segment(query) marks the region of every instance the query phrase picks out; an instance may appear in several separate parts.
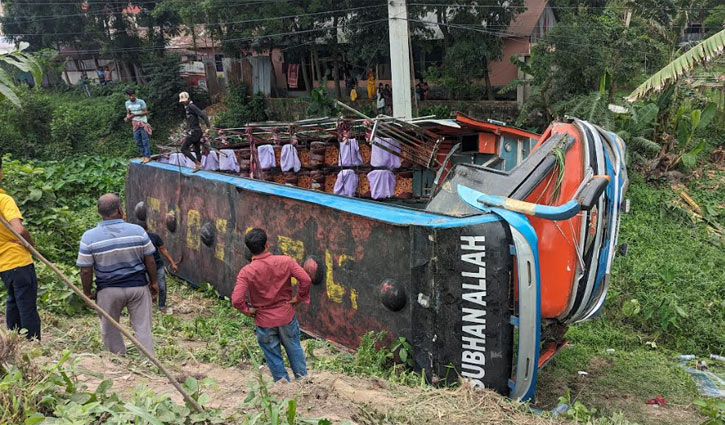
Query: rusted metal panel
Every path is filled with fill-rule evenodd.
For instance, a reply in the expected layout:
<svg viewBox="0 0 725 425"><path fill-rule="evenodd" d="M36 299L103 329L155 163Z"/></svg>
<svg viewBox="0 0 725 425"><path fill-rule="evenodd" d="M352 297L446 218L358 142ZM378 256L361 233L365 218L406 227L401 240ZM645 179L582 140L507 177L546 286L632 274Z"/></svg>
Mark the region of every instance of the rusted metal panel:
<svg viewBox="0 0 725 425"><path fill-rule="evenodd" d="M361 336L370 331L386 331L389 340L403 336L412 344L415 363L431 377L456 381L459 373L471 375L483 385L506 394L511 372L513 333L509 320L513 303L510 278L511 259L507 229L495 216L451 217L398 207L203 171L196 174L164 164L131 162L126 187L126 209L133 222L134 209L140 202L144 203L149 228L160 234L174 257L182 256L179 274L190 282L211 284L224 295L231 294L237 273L247 262L243 238L247 228L260 227L267 231L271 245L302 263L306 257L315 256L325 267L324 281L312 287L310 304L298 307L299 319L304 332L355 349ZM470 240L478 241L473 252Z"/></svg>

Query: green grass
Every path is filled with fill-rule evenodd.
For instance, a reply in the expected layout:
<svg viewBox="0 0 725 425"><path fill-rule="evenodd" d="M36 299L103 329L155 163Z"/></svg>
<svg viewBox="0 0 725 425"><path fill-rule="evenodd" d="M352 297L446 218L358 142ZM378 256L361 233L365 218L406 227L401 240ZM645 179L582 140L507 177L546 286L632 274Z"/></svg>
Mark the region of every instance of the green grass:
<svg viewBox="0 0 725 425"><path fill-rule="evenodd" d="M605 317L618 325L634 330L651 340L682 352L706 355L710 353L722 353L725 347L725 248L722 237L710 233L703 222L692 222L678 205L678 195L667 184L658 189L646 183L635 173L628 195L631 200L632 212L623 217L619 241L629 244L629 251L626 257L619 257L614 261L612 288L605 310ZM701 185L706 181L691 182L690 196L712 210L712 220L721 220L723 216L722 206L725 201L725 172L719 171L712 176L724 186L718 191L708 190Z"/></svg>

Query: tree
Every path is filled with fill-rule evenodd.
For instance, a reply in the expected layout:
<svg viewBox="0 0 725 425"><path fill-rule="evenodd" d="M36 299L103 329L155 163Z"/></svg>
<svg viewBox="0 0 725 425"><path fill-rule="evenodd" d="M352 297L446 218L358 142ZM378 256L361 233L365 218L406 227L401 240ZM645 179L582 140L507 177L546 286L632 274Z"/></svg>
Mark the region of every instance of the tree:
<svg viewBox="0 0 725 425"><path fill-rule="evenodd" d="M613 101L618 90L631 84L647 68L662 63L667 51L662 42L649 36L647 23L639 17L632 18L628 25L624 11L619 7L599 13L580 12L577 16L572 15L559 23L541 40L534 46L530 63L518 65L533 78L534 94L523 107L519 122L528 121L539 126L548 124L552 119L560 117L564 113L571 113L571 108L580 105L580 97L588 97L604 105ZM583 110L592 110L593 104L584 102ZM596 91L596 96L588 96Z"/></svg>
<svg viewBox="0 0 725 425"><path fill-rule="evenodd" d="M39 3L32 0L5 0L4 5L4 15L0 17L0 23L6 36L18 43L23 42L29 45L29 50L53 49L59 52L63 46L73 47L77 50L92 43L92 35L85 32L87 22L81 0L70 1L65 3ZM66 83L70 82L66 72Z"/></svg>
<svg viewBox="0 0 725 425"><path fill-rule="evenodd" d="M458 0L446 6L435 6L423 8L423 12L435 14L440 31L443 35L446 52L444 60L445 67L439 71L429 74L435 80L447 82L448 88L457 91L464 90L480 79L484 80L488 99L494 98L489 75L489 63L501 59L503 44L502 37L506 34L505 30L516 15L525 10L524 0L514 0L503 2L495 0Z"/></svg>

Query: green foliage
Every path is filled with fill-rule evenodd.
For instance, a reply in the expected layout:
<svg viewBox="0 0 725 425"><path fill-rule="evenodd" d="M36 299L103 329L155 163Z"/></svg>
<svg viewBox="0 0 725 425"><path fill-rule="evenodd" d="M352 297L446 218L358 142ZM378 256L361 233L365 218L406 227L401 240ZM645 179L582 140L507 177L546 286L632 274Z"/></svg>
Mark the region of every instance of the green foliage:
<svg viewBox="0 0 725 425"><path fill-rule="evenodd" d="M264 97L258 94L251 97L247 96L246 91L246 85L242 84L238 84L231 87L225 101L226 110L221 111L216 115L214 125L221 128L227 128L242 127L248 123L266 121L268 118L265 109Z"/></svg>
<svg viewBox="0 0 725 425"><path fill-rule="evenodd" d="M54 159L66 156L82 154L129 156L137 151L131 133L130 125L123 122L125 99L121 93L113 93L104 97L95 97L87 98L79 95L63 94L53 92L24 90L20 95L22 109L11 108L5 103L0 110L0 149L5 153L10 153L19 158Z"/></svg>
<svg viewBox="0 0 725 425"><path fill-rule="evenodd" d="M311 419L299 417L297 410L297 399L287 399L277 400L270 394L267 384L262 376L261 372L259 372L255 381L250 383L250 390L245 400L245 404L257 410L257 412L248 414L242 423L244 425L249 425L260 423L271 425L328 425L332 423L326 419Z"/></svg>
<svg viewBox="0 0 725 425"><path fill-rule="evenodd" d="M699 408L702 415L709 418L700 425L725 425L725 402L717 399L709 399L705 400L696 400L695 403Z"/></svg>
<svg viewBox="0 0 725 425"><path fill-rule="evenodd" d="M175 55L166 55L162 56L150 55L144 59L143 65L144 73L150 77L147 84L139 88L138 93L141 98L146 102L153 119L158 120L173 120L173 117L181 117L183 108L178 101L178 94L185 89L180 73L180 58ZM191 99L196 103L196 98Z"/></svg>
<svg viewBox="0 0 725 425"><path fill-rule="evenodd" d="M618 134L628 145L628 147L644 154L655 154L659 152L661 148L659 144L652 140L655 130L656 122L659 112L659 106L655 103L633 104L627 114L618 115L616 128Z"/></svg>
<svg viewBox="0 0 725 425"><path fill-rule="evenodd" d="M13 80L12 71L19 70L23 72L31 73L37 87L42 80L43 73L38 61L33 55L28 54L21 52L28 47L28 43L21 43L18 49L5 53L0 54L0 84L0 101L6 99L16 106L20 106L20 100L16 93L17 89Z"/></svg>
<svg viewBox="0 0 725 425"><path fill-rule="evenodd" d="M328 343L315 340L307 341L306 354L309 362L314 368L332 370L352 375L362 375L379 377L394 382L410 386L425 385L425 377L413 371L414 362L412 348L409 342L401 337L394 340L389 347L384 346L385 332L368 332L360 338L358 347L354 354L339 352ZM332 350L335 355L329 358L318 358L315 354L315 350L322 347Z"/></svg>
<svg viewBox="0 0 725 425"><path fill-rule="evenodd" d="M92 392L79 382L77 375L82 373L70 359L71 351L65 350L58 362L45 362L38 367L32 359L33 353L14 356L9 363L0 367L0 419L0 423L24 424L28 425L42 423L63 425L92 423L123 424L129 423L155 425L167 424L202 425L226 423L219 410L206 408L204 413L197 413L191 406L175 404L166 394L159 394L142 386L135 388L132 401L125 401L116 393L110 392L114 381L110 379L103 380ZM189 376L183 386L202 407L210 400L203 390L214 384L209 378L200 382ZM17 336L0 333L4 341L18 345Z"/></svg>
<svg viewBox="0 0 725 425"><path fill-rule="evenodd" d="M672 61L654 74L639 86L628 96L628 100L633 101L642 98L652 92L660 91L669 84L686 74L691 72L695 67L706 63L720 57L725 49L725 29L704 40L694 47Z"/></svg>
<svg viewBox="0 0 725 425"><path fill-rule="evenodd" d="M324 79L320 86L312 89L310 93L310 97L306 111L306 115L314 117L328 117L336 115L338 110L333 98L328 95L326 88L326 80Z"/></svg>
<svg viewBox="0 0 725 425"><path fill-rule="evenodd" d="M570 407L562 414L563 417L576 421L574 422L585 423L590 422L598 410L595 408L588 408L578 400L572 401L571 392L568 388L564 396L559 397L559 404L566 404Z"/></svg>
<svg viewBox="0 0 725 425"><path fill-rule="evenodd" d="M600 118L607 118L606 106L613 100L618 88L631 84L643 71L645 67L662 62L665 55L663 43L653 36L647 22L640 19L634 19L628 27L621 18L619 9L614 7L606 10L582 8L579 13L567 15L541 40L533 48L530 62L515 61L521 70L531 76L532 94L523 107L519 119L519 125L529 124L543 129L553 118L559 118L582 100L578 96L591 96L582 106L584 114ZM646 52L646 54L635 54L631 52ZM602 94L591 95L597 90Z"/></svg>
<svg viewBox="0 0 725 425"><path fill-rule="evenodd" d="M494 96L490 88L489 68L490 63L501 58L503 53L503 41L500 32L487 30L487 28L501 29L506 28L516 15L525 10L524 2L520 0L509 1L504 3L497 1L471 1L465 0L456 3L473 7L450 8L442 5L423 7L420 13L428 13L436 16L445 44L444 68L430 68L424 77L444 87L454 96L476 87L476 82L482 80L486 87L480 94L486 94L487 99L493 100Z"/></svg>
<svg viewBox="0 0 725 425"><path fill-rule="evenodd" d="M629 245L627 257L621 257L614 263L612 287L613 291L608 300L607 316L632 326L648 335L650 340L656 340L683 352L704 353L719 352L725 344L725 302L721 289L725 259L722 254L723 242L716 236L710 236L702 224L696 224L673 213L671 206L678 196L670 189L656 189L649 186L637 174L633 174L628 195L632 202L632 212L622 218L620 241ZM694 185L689 191L706 208L723 202L722 195ZM722 216L722 211L713 210L715 219Z"/></svg>
<svg viewBox="0 0 725 425"><path fill-rule="evenodd" d="M72 263L77 253L78 243L83 232L98 221L95 211L95 201L102 194L110 192L120 192L123 188L127 162L121 159L82 156L61 161L25 162L8 158L3 163L4 180L3 186L9 194L13 196L24 215L25 224L35 239L40 251L51 260Z"/></svg>
<svg viewBox="0 0 725 425"><path fill-rule="evenodd" d="M427 116L432 115L440 119L447 119L451 118L451 111L447 105L437 105L430 107L424 107L419 109L418 116Z"/></svg>

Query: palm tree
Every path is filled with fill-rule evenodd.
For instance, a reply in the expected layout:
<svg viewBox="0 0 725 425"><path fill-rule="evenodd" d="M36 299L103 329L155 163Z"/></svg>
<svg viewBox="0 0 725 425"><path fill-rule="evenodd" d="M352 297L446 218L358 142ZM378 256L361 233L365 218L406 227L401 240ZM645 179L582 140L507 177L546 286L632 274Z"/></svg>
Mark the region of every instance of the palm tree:
<svg viewBox="0 0 725 425"><path fill-rule="evenodd" d="M644 97L649 94L659 91L671 82L676 80L684 74L689 72L699 65L706 63L722 55L725 50L725 30L722 30L697 45L671 62L653 75L633 91L626 99L631 102L633 102Z"/></svg>
<svg viewBox="0 0 725 425"><path fill-rule="evenodd" d="M0 67L0 100L7 99L16 106L20 106L20 101L16 93L16 87L13 76L10 70L16 69L25 72L30 72L35 80L37 86L39 86L42 80L42 68L34 56L23 52L29 45L25 42L21 42L17 49L7 53L0 54L0 65L5 65Z"/></svg>

